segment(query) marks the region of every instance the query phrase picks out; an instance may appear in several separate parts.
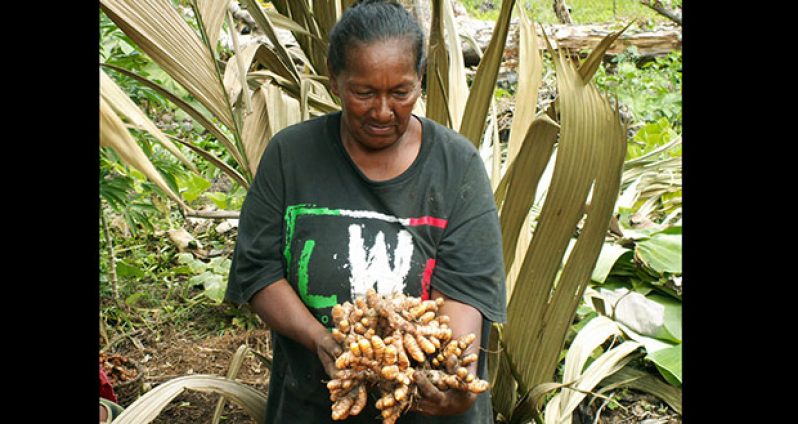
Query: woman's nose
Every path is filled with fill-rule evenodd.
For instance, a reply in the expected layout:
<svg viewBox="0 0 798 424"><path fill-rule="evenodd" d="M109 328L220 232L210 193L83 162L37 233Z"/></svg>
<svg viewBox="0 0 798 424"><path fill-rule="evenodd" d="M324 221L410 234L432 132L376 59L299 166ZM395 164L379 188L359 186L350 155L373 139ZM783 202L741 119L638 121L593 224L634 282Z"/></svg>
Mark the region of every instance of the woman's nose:
<svg viewBox="0 0 798 424"><path fill-rule="evenodd" d="M392 120L394 115L391 103L385 97L379 96L376 99L376 103L373 109L373 115L375 120L379 122L388 122Z"/></svg>

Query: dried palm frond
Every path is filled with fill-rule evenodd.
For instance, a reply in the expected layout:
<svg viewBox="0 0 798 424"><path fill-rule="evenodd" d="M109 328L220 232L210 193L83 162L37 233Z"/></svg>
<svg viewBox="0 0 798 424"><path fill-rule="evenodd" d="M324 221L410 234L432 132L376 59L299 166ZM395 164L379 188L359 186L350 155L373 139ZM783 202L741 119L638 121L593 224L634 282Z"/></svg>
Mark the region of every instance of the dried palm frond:
<svg viewBox="0 0 798 424"><path fill-rule="evenodd" d="M146 424L154 420L171 401L186 390L219 394L242 407L257 422L262 422L265 418L266 395L253 387L222 377L204 374L179 377L168 381L152 389L130 405L114 420L114 424Z"/></svg>

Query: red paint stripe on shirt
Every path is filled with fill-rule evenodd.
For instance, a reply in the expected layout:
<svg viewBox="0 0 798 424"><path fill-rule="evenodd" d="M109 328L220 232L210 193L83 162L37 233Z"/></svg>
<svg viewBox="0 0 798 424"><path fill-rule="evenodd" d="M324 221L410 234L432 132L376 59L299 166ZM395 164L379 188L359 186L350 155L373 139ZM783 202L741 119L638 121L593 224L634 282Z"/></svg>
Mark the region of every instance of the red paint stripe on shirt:
<svg viewBox="0 0 798 424"><path fill-rule="evenodd" d="M426 263L422 278L422 300L428 300L430 297L430 285L432 272L436 264L436 259L429 258Z"/></svg>
<svg viewBox="0 0 798 424"><path fill-rule="evenodd" d="M428 225L445 229L448 223L446 219L437 218L429 216L425 216L417 218L409 218L409 225L412 226Z"/></svg>

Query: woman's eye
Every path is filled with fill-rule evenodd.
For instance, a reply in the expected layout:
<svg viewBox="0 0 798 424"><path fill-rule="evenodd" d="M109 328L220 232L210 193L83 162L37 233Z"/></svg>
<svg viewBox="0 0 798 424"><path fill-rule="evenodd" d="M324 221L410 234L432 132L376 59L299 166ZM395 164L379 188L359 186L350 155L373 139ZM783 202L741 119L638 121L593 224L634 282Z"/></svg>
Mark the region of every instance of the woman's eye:
<svg viewBox="0 0 798 424"><path fill-rule="evenodd" d="M372 93L369 91L356 91L355 94L360 97L369 97Z"/></svg>

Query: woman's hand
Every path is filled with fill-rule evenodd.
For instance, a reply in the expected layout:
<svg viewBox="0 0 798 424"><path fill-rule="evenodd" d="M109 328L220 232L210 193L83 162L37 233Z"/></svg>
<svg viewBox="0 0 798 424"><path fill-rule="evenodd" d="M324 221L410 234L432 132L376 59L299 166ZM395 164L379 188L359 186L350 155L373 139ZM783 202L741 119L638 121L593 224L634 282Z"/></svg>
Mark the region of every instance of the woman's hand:
<svg viewBox="0 0 798 424"><path fill-rule="evenodd" d="M336 358L343 353L341 346L333 339L330 333L325 330L324 333L319 334L315 340L317 354L327 374L332 378L338 370L335 365Z"/></svg>
<svg viewBox="0 0 798 424"><path fill-rule="evenodd" d="M424 415L456 415L467 411L473 405L478 395L471 392L454 389L440 390L421 372L413 373L414 380L419 389L421 396L412 409ZM450 317L449 325L452 330L452 337L456 338L464 334L473 333L477 336L468 351L479 353L479 348L481 341L481 333L482 315L476 308L448 297L433 288L431 298L444 297L444 302L438 310L438 315L446 315ZM477 360L467 366L469 373L477 374ZM455 369L448 369L449 374L454 374ZM447 368L451 362L447 360Z"/></svg>
<svg viewBox="0 0 798 424"><path fill-rule="evenodd" d="M255 294L250 301L254 310L267 325L281 334L298 342L312 352L316 352L322 363L326 372L332 378L336 370L334 360L342 351L341 347L335 342L330 333L310 312L290 285L285 279L281 279L276 282L267 286Z"/></svg>
<svg viewBox="0 0 798 424"><path fill-rule="evenodd" d="M415 382L421 394L418 402L414 405L413 410L423 415L439 416L446 415L454 415L464 413L473 405L477 398L477 395L471 392L452 389L441 391L427 379L423 372L414 373Z"/></svg>

